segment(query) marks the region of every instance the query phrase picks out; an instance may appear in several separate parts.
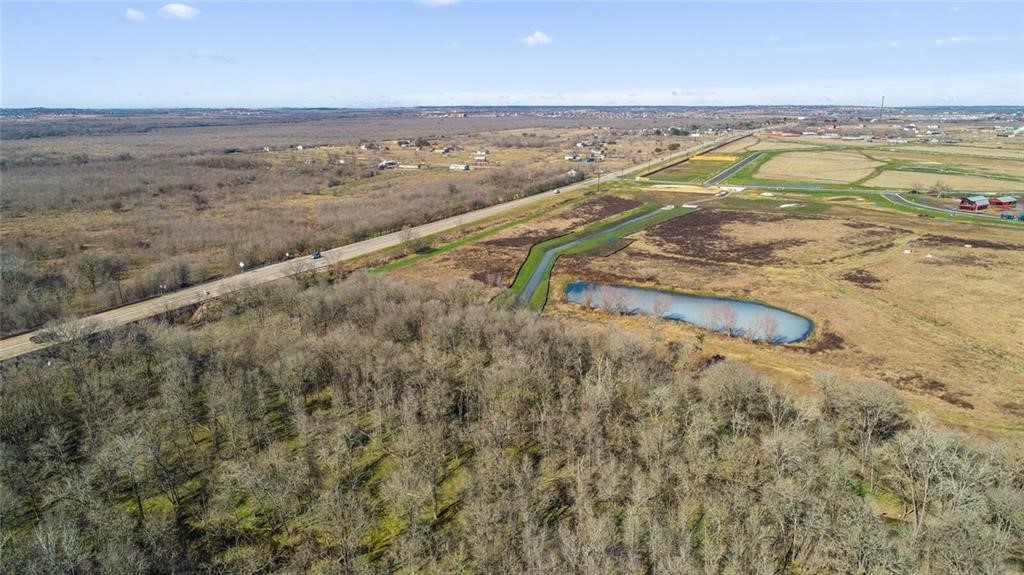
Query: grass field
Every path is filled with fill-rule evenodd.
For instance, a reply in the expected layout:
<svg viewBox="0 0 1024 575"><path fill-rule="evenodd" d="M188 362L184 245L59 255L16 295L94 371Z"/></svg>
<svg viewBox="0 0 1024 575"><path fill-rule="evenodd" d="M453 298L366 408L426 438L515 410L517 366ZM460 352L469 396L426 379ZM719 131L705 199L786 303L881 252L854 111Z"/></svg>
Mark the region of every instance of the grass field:
<svg viewBox="0 0 1024 575"><path fill-rule="evenodd" d="M729 198L728 210L706 210L638 233L630 246L606 258L578 256L564 258L553 274L553 294L571 279L613 282L762 301L808 316L817 323L815 334L804 344L775 348L713 334L704 334L704 352L738 358L803 386L818 371L837 371L848 377L877 379L895 386L914 404L955 424L997 434L1024 434L1024 321L1002 304L1011 285L1024 285L1024 237L1014 228L902 216L876 207L873 202L830 201L823 196L796 195L773 200ZM548 308L557 315L614 322L642 331L651 330L650 320L620 317L553 302ZM695 342L700 331L684 324L660 322L657 328L660 336ZM804 203L803 214L777 209L780 201Z"/></svg>
<svg viewBox="0 0 1024 575"><path fill-rule="evenodd" d="M613 249L599 250L600 241L560 257L551 268L550 285L540 289L534 307L546 306L547 312L573 320L611 322L619 328L701 349L704 357L718 354L741 360L809 392L812 375L824 371L885 382L899 390L915 406L947 422L991 434L1018 436L1024 429L1024 367L1024 323L1001 303L1008 295L1007 286L1024 284L1024 239L1019 228L997 222L961 222L957 218L925 217L872 197L826 191L777 194L767 199L752 191L706 201L698 212L639 230ZM592 231L642 210L641 202L684 202L679 194L656 184L616 182L612 196L590 199L470 240L397 271L402 275L444 282L467 277L486 283L496 295L513 283L513 275L539 261L542 249L567 241L566 231L585 229ZM760 301L807 316L816 322L816 331L807 342L778 348L707 333L683 324L590 311L560 303L557 294L570 279L585 279ZM958 302L979 302L966 312Z"/></svg>
<svg viewBox="0 0 1024 575"><path fill-rule="evenodd" d="M616 242L643 229L691 212L692 208L675 207L662 210L658 204L650 203L625 214L597 222L591 225L560 237L536 244L531 249L510 288L496 300L503 302L510 302L521 295L527 284L543 263L545 255L555 249L575 241L584 240L564 251L565 255L585 253L594 250L602 252L609 243ZM557 263L557 258L548 264L547 269L543 271L543 278L536 291L530 298L528 305L531 309L542 310L548 299L549 277L551 271ZM658 210L653 216L622 227L615 226L647 213Z"/></svg>
<svg viewBox="0 0 1024 575"><path fill-rule="evenodd" d="M1019 181L996 179L980 176L971 176L887 170L882 172L877 176L864 182L865 186L885 188L910 189L922 183L929 184L940 181L952 187L958 193L978 192L1015 192L1020 193L1024 187L1024 183Z"/></svg>
<svg viewBox="0 0 1024 575"><path fill-rule="evenodd" d="M874 161L860 154L845 152L793 151L776 155L762 165L755 174L755 178L770 180L799 181L838 184L850 184L870 175L876 167L883 166L882 162Z"/></svg>
<svg viewBox="0 0 1024 575"><path fill-rule="evenodd" d="M700 184L726 169L731 165L740 160L742 156L724 156L720 150L716 150L713 155L707 159L703 159L699 156L651 174L648 179L654 182L671 182L695 184Z"/></svg>

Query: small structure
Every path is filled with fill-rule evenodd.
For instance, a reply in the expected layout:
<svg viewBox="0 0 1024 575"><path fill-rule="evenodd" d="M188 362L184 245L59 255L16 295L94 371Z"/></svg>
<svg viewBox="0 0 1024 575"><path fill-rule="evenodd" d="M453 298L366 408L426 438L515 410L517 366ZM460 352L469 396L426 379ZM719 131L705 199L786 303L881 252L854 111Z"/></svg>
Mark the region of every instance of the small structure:
<svg viewBox="0 0 1024 575"><path fill-rule="evenodd" d="M471 167L467 164L450 164L449 171L469 171Z"/></svg>
<svg viewBox="0 0 1024 575"><path fill-rule="evenodd" d="M975 196L970 196L962 198L959 207L960 210L973 211L977 211L987 209L989 205L989 200L986 196L977 195Z"/></svg>
<svg viewBox="0 0 1024 575"><path fill-rule="evenodd" d="M378 163L378 169L392 169L397 168L399 164L396 160L385 160Z"/></svg>
<svg viewBox="0 0 1024 575"><path fill-rule="evenodd" d="M1018 198L1013 196L1002 196L989 199L989 203L994 206L1004 209L1010 209L1015 208L1018 204Z"/></svg>
<svg viewBox="0 0 1024 575"><path fill-rule="evenodd" d="M474 161L477 163L488 163L488 150L480 148L482 149L477 149L474 153Z"/></svg>

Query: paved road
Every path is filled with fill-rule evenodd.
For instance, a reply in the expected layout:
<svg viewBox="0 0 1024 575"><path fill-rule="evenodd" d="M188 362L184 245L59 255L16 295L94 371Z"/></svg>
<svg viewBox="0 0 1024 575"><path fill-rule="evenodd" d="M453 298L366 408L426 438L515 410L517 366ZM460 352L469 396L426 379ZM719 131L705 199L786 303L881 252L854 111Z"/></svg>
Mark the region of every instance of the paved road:
<svg viewBox="0 0 1024 575"><path fill-rule="evenodd" d="M724 171L708 180L705 184L707 186L714 186L733 175L745 166L759 157L763 152L755 152L746 158L728 168Z"/></svg>
<svg viewBox="0 0 1024 575"><path fill-rule="evenodd" d="M882 196L893 203L907 207L918 209L947 213L960 216L981 218L994 219L999 219L998 216L949 208L944 208L923 204L904 197L898 193L894 192L883 192Z"/></svg>
<svg viewBox="0 0 1024 575"><path fill-rule="evenodd" d="M261 284L306 272L327 268L336 264L400 245L402 241L402 232L395 232L322 252L322 258L314 261L307 256L269 265L246 272L197 285L162 296L98 313L82 320L95 332L134 322ZM555 198L558 190L541 193L436 221L412 228L412 232L418 237L428 236L480 221ZM37 330L0 341L0 361L50 346L52 343L37 343L30 340L41 332ZM561 193L576 191L600 182L625 176L646 169L647 163L605 174L561 188ZM663 162L745 137L754 132L742 132L714 142L679 151L657 160Z"/></svg>

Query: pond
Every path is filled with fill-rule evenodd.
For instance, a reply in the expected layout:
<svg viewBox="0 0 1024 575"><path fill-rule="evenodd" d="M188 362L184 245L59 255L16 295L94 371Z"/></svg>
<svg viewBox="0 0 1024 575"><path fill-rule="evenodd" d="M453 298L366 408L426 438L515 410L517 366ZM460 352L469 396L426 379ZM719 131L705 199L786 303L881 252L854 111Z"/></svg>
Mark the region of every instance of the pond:
<svg viewBox="0 0 1024 575"><path fill-rule="evenodd" d="M583 281L574 281L565 286L564 295L569 302L620 313L651 315L687 323L726 334L774 344L798 342L809 336L814 324L807 318L775 307L753 302L723 298L699 296L649 289L609 284L601 284Z"/></svg>

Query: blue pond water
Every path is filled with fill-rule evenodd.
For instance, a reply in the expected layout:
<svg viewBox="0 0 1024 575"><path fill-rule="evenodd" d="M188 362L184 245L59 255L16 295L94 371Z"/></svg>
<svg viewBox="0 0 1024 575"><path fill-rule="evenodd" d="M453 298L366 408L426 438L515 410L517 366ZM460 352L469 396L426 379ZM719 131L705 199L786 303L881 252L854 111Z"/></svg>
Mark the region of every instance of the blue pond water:
<svg viewBox="0 0 1024 575"><path fill-rule="evenodd" d="M807 338L813 329L813 323L805 317L777 308L757 303L732 299L698 296L634 287L578 281L573 281L565 287L564 293L567 300L574 303L621 313L652 315L684 322L723 333L776 344L796 342Z"/></svg>

